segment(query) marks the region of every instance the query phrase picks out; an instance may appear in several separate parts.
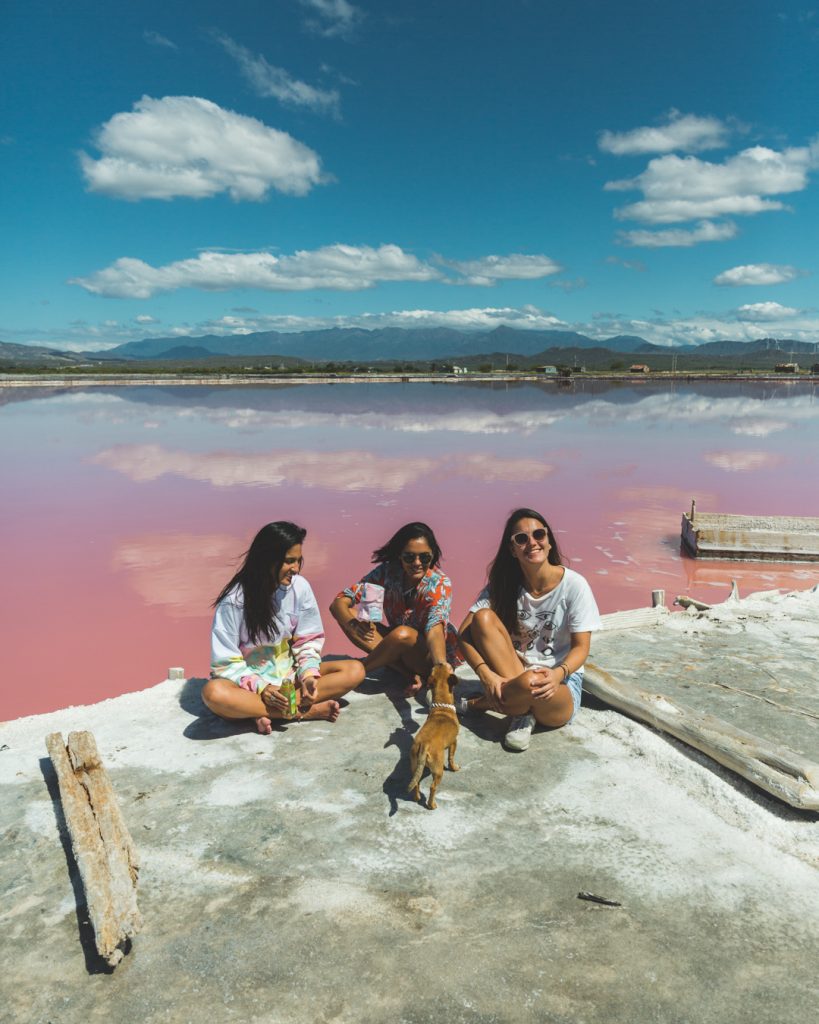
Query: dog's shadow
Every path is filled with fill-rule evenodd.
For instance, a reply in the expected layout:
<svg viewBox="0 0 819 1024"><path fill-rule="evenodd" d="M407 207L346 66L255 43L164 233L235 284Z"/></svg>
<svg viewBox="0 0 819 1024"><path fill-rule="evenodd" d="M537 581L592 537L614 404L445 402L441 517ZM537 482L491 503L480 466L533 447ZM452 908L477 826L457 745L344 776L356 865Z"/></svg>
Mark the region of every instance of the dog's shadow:
<svg viewBox="0 0 819 1024"><path fill-rule="evenodd" d="M390 807L389 816L392 817L398 811L399 801L412 801L407 787L410 780L409 761L414 735L420 727L420 723L413 717L411 698L405 697L400 687L387 684L383 692L395 709L401 721L400 725L393 730L384 745L384 749L394 745L398 750L398 759L393 769L384 781L382 789L389 802Z"/></svg>

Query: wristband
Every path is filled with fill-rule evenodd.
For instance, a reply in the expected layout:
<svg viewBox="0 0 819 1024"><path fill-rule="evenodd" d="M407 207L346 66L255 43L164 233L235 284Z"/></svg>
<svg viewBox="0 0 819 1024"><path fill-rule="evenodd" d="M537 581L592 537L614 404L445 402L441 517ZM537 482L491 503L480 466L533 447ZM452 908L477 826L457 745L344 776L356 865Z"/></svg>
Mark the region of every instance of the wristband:
<svg viewBox="0 0 819 1024"><path fill-rule="evenodd" d="M563 681L564 683L571 673L565 661L558 666L564 671L564 677Z"/></svg>

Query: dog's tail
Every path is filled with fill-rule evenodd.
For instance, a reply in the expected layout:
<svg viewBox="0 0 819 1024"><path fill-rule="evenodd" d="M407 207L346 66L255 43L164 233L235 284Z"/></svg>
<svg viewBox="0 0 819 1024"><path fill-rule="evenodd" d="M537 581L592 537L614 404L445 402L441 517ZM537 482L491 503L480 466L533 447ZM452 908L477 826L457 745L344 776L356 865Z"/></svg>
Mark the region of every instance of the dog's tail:
<svg viewBox="0 0 819 1024"><path fill-rule="evenodd" d="M419 752L416 769L414 774L408 786L408 791L412 791L419 785L425 769L427 765L428 755L427 747L422 747Z"/></svg>

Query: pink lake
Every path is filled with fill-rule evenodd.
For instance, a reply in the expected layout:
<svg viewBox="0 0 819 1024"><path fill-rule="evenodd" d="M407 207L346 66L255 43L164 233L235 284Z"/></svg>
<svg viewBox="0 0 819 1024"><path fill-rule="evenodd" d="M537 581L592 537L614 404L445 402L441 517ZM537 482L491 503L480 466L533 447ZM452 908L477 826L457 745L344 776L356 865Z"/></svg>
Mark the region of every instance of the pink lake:
<svg viewBox="0 0 819 1024"><path fill-rule="evenodd" d="M175 665L192 677L208 675L210 604L258 528L271 519L292 519L308 528L305 569L322 607L369 568L371 551L407 520L424 519L435 529L454 588L454 620L458 623L481 586L507 513L518 504L540 509L551 522L571 565L589 579L603 612L648 605L655 587L713 602L726 598L733 577L744 594L763 588L805 589L819 581L817 565L695 562L679 554L680 517L694 495L701 511L817 516L817 436L819 404L812 384L692 383L670 387L641 381L627 384L582 383L560 390L553 384L355 384L248 387L144 387L57 389L0 388L0 442L2 446L3 618L6 659L0 721L153 686ZM327 653L352 652L326 613Z"/></svg>

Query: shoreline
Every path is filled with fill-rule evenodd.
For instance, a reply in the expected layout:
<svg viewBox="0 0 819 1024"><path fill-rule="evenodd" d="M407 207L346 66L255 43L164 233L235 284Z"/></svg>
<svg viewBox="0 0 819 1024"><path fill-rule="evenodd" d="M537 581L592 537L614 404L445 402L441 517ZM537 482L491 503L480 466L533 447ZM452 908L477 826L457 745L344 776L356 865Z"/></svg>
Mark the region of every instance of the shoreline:
<svg viewBox="0 0 819 1024"><path fill-rule="evenodd" d="M819 375L788 375L750 371L746 373L673 373L669 371L657 371L650 374L586 373L565 377L524 373L427 374L395 373L361 374L221 374L207 375L188 373L172 374L110 374L92 373L77 375L0 374L0 388L15 387L173 386L288 385L300 384L417 383L453 384L458 383L548 383L560 387L573 386L576 380L647 384L654 381L669 383L699 381L773 383L819 383Z"/></svg>

